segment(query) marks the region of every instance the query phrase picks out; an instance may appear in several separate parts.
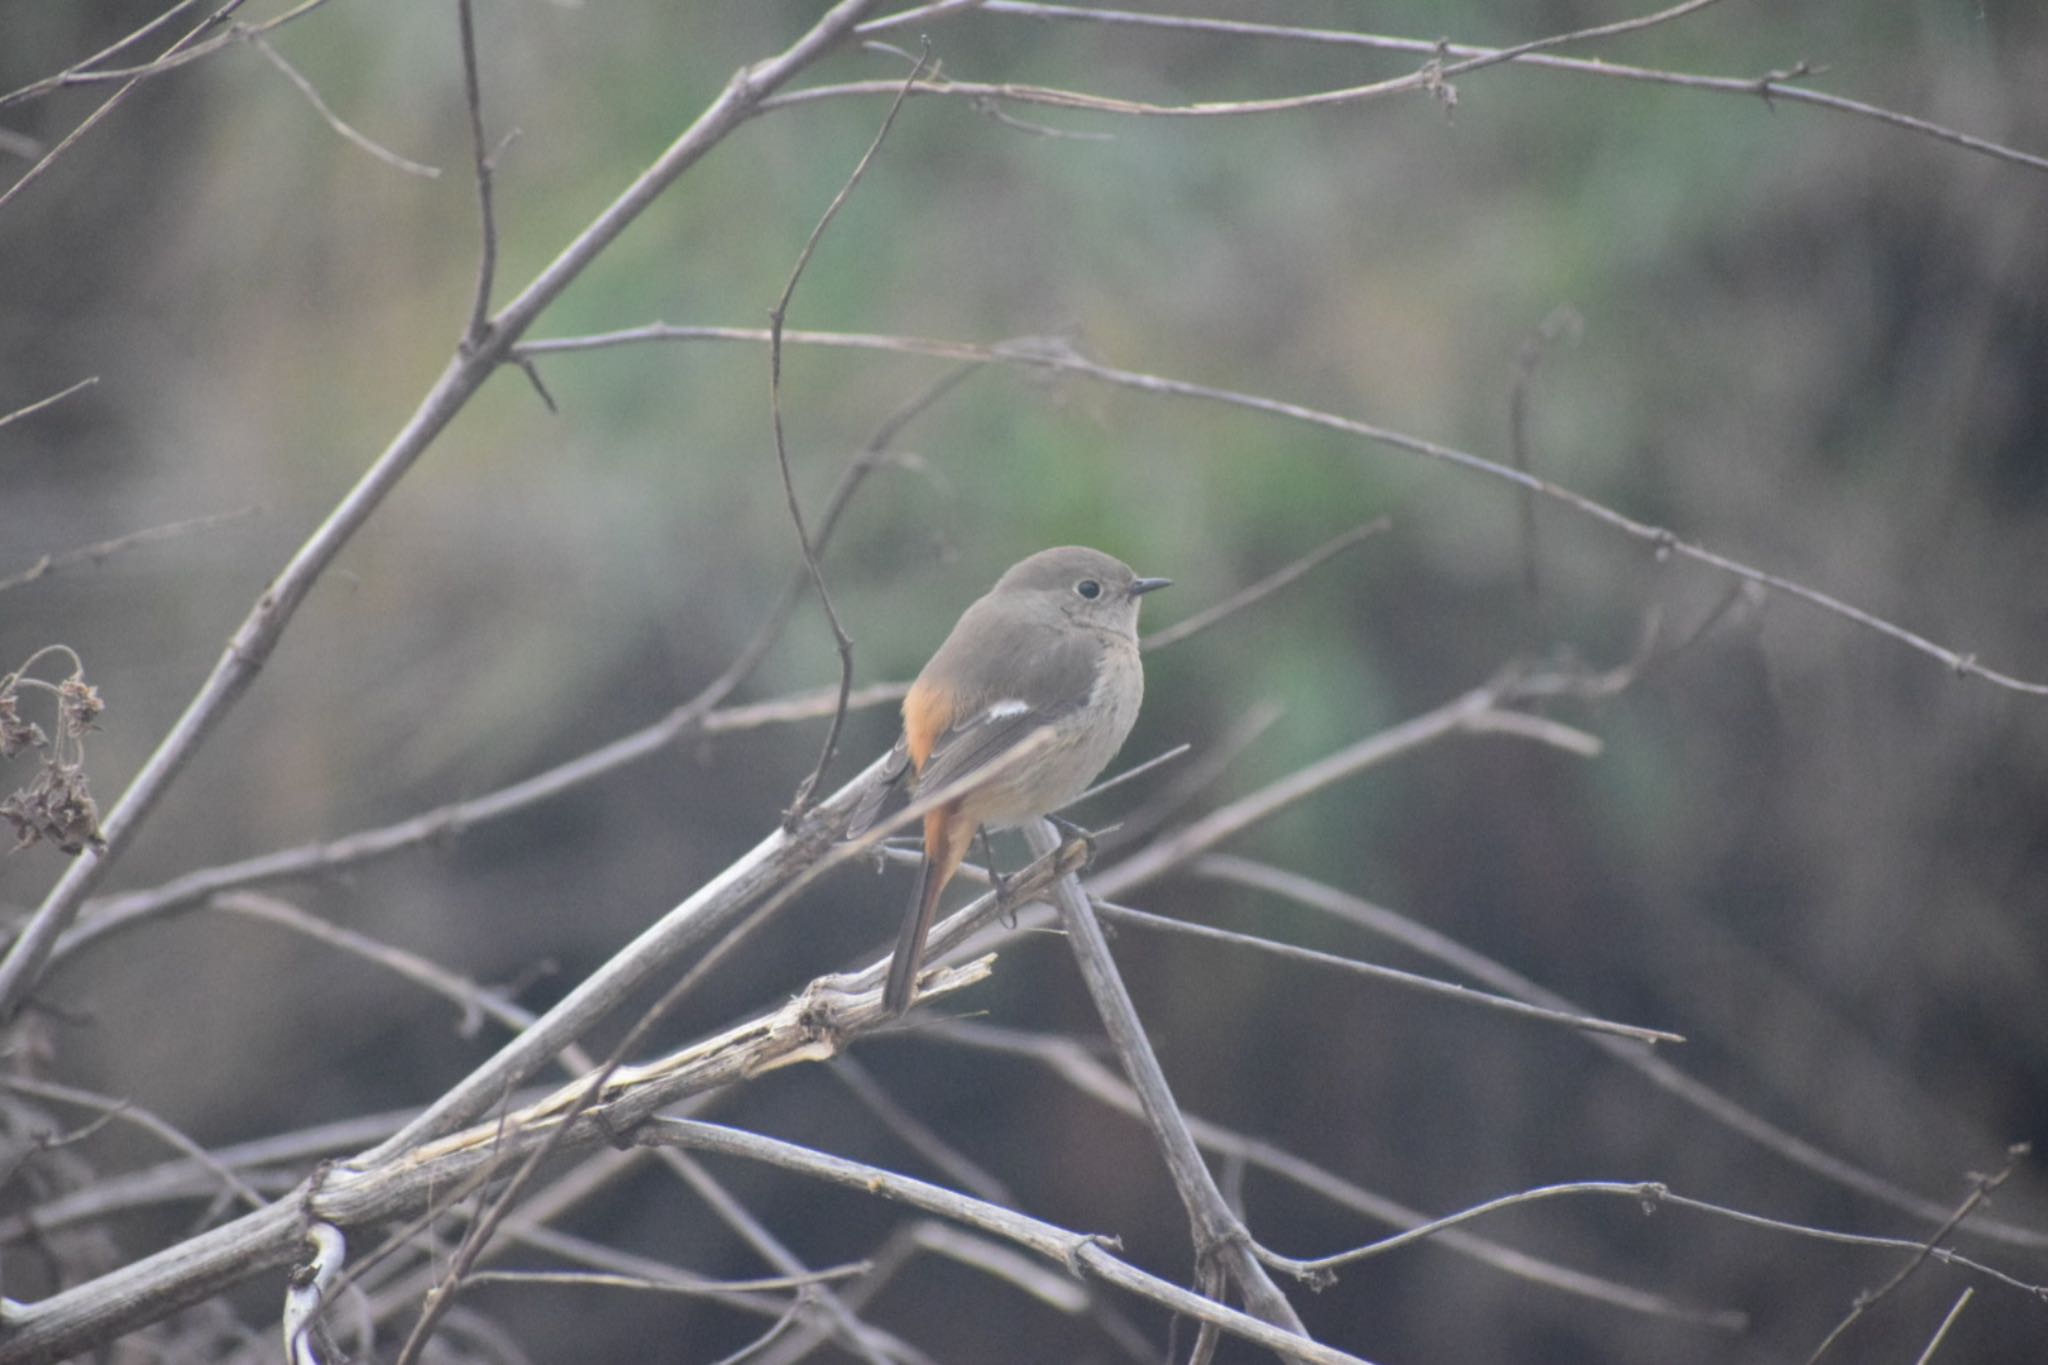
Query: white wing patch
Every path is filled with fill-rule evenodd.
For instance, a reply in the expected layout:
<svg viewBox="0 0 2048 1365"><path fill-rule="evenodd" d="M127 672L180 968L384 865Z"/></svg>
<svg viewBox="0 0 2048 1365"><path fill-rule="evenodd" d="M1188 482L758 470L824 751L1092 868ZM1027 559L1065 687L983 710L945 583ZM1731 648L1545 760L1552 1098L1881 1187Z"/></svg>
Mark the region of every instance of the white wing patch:
<svg viewBox="0 0 2048 1365"><path fill-rule="evenodd" d="M1024 701L1012 698L999 700L991 704L980 712L969 722L969 726L979 726L1028 712L1032 708Z"/></svg>

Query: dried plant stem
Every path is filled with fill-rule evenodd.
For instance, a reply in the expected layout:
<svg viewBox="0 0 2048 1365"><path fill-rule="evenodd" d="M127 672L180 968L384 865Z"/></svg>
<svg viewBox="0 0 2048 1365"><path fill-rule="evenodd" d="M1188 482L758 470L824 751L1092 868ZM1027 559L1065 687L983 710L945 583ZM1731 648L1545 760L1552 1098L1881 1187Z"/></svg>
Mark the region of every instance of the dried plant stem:
<svg viewBox="0 0 2048 1365"><path fill-rule="evenodd" d="M472 152L473 175L479 207L479 244L477 280L473 293L470 318L464 334L463 346L472 351L484 345L490 325L489 308L493 290L498 250L498 237L494 204L492 155L486 137L482 111L481 81L477 54L472 0L457 0L458 32L466 112Z"/></svg>
<svg viewBox="0 0 2048 1365"><path fill-rule="evenodd" d="M783 337L786 343L921 355L988 364L1009 364L1072 375L1157 396L1212 401L1343 433L1510 484L1551 500L1651 548L1659 558L1676 557L1799 600L1940 661L1958 676L1976 678L2009 690L2048 697L2048 682L2030 681L1984 666L1975 655L1954 650L1836 597L1685 540L1667 528L1637 520L1601 502L1495 461L1443 444L1284 400L1097 364L1060 347L1013 344L993 347L915 337L872 334L790 331ZM519 354L530 356L659 341L716 341L762 343L769 339L764 329L656 324L609 333L528 343Z"/></svg>
<svg viewBox="0 0 2048 1365"><path fill-rule="evenodd" d="M0 415L0 428L53 406L75 394L98 383L98 376L89 376L39 400L30 403L22 407Z"/></svg>
<svg viewBox="0 0 2048 1365"><path fill-rule="evenodd" d="M1789 82L1812 73L1801 63L1757 77L1709 76L1526 50L1508 59L1516 64L1578 76L1633 82L1819 108L1874 122L2035 171L2048 171L2048 158L1907 114ZM1448 56L1463 60L1508 51L1442 41L1191 16L1090 8L1016 0L988 0L978 8L987 14L1081 22L1404 53L1429 58ZM917 18L917 10L875 19L861 26L862 33ZM974 86L922 86L919 93L967 94ZM777 105L794 102L821 93L810 89L784 98ZM885 94L887 84L870 82L860 93ZM853 86L824 87L829 93L849 93Z"/></svg>
<svg viewBox="0 0 2048 1365"><path fill-rule="evenodd" d="M831 765L844 721L853 677L853 643L836 610L818 560L817 549L807 529L795 485L785 437L782 394L783 354L782 339L786 316L799 281L822 236L864 176L890 132L911 85L924 70L925 60L919 57L868 148L816 224L798 255L779 299L771 313L770 344L771 425L778 468L788 510L798 541L802 560L825 613L840 663L839 696L815 768L800 784L782 821L785 832L795 829Z"/></svg>
<svg viewBox="0 0 2048 1365"><path fill-rule="evenodd" d="M1297 1313L1251 1252L1249 1236L1217 1186L1178 1107L1110 953L1105 937L1077 877L1070 874L1053 884L1052 895L1084 979L1118 1057L1137 1094L1189 1218L1198 1265L1206 1271L1222 1270L1238 1288L1252 1314L1306 1342L1306 1330ZM1025 837L1034 854L1045 858L1058 850L1061 840L1049 822L1040 820L1025 826ZM1291 1349L1283 1353L1291 1359L1308 1358Z"/></svg>

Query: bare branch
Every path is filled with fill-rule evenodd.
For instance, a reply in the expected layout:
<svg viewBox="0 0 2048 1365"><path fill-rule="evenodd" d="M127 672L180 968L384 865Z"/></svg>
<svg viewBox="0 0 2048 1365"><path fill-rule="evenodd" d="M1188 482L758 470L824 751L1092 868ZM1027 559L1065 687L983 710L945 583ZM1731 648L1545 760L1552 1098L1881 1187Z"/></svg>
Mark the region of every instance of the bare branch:
<svg viewBox="0 0 2048 1365"><path fill-rule="evenodd" d="M1183 742L1095 784L1053 813L1057 814L1130 782L1178 759L1192 750L1192 743Z"/></svg>
<svg viewBox="0 0 2048 1365"><path fill-rule="evenodd" d="M475 37L472 0L457 0L458 29L464 92L472 150L474 181L478 198L480 243L477 279L469 322L464 335L464 347L472 351L480 347L486 339L498 248L498 239L492 188L493 160L486 138L481 105L482 98Z"/></svg>
<svg viewBox="0 0 2048 1365"><path fill-rule="evenodd" d="M274 896L240 890L215 896L212 903L222 910L283 926L376 964L453 1002L463 1012L458 1031L463 1037L475 1036L488 1016L514 1032L531 1022L533 1015L473 981L426 958L324 920Z"/></svg>
<svg viewBox="0 0 2048 1365"><path fill-rule="evenodd" d="M1227 599L1146 638L1141 645L1147 652L1163 649L1188 638L1251 606L1310 572L1337 554L1387 529L1392 524L1389 518L1379 517L1351 529L1241 590Z"/></svg>
<svg viewBox="0 0 2048 1365"><path fill-rule="evenodd" d="M1252 1315L1304 1340L1307 1331L1290 1303L1249 1251L1249 1234L1222 1196L1178 1107L1110 953L1107 941L1076 876L1068 875L1054 884L1052 893L1077 962L1116 1054L1137 1095L1187 1214L1198 1264L1227 1275L1235 1283ZM1041 859L1057 852L1061 840L1049 822L1040 819L1023 827L1028 845ZM1308 1358L1289 1350L1289 1359Z"/></svg>
<svg viewBox="0 0 2048 1365"><path fill-rule="evenodd" d="M1196 398L1259 412L1350 435L1508 483L1544 496L1651 548L1659 559L1679 557L1799 600L1938 660L1960 677L1978 678L2007 690L2048 696L2048 683L2030 681L1983 666L1973 654L1960 653L1836 597L1682 539L1668 529L1637 520L1595 500L1505 465L1437 442L1282 400L1103 365L1052 348L1011 345L991 347L899 335L786 332L785 342L940 357L971 362L1013 364L1085 377L1099 382L1161 396ZM604 334L527 343L520 353L536 355L655 341L715 340L760 343L769 339L764 329L654 325Z"/></svg>
<svg viewBox="0 0 2048 1365"><path fill-rule="evenodd" d="M255 47L298 91L334 132L386 165L405 173L431 179L441 175L438 168L411 160L381 145L346 122L327 105L315 86L286 59L256 28L236 26L235 34Z"/></svg>
<svg viewBox="0 0 2048 1365"><path fill-rule="evenodd" d="M262 1208L266 1201L241 1178L215 1161L201 1144L155 1113L123 1099L116 1099L78 1088L16 1075L0 1076L0 1087L46 1100L83 1107L138 1128L206 1168L226 1191L253 1208Z"/></svg>
<svg viewBox="0 0 2048 1365"><path fill-rule="evenodd" d="M806 1264L723 1185L710 1174L696 1158L677 1148L655 1148L656 1157L687 1184L714 1215L766 1263L787 1275L807 1273ZM898 1356L885 1332L860 1318L850 1295L822 1291L813 1295L818 1308L816 1328L823 1337L835 1339L846 1350L873 1365L892 1365Z"/></svg>
<svg viewBox="0 0 2048 1365"><path fill-rule="evenodd" d="M1509 438L1512 467L1527 475L1533 469L1527 429L1529 397L1538 363L1554 341L1563 336L1575 340L1583 328L1583 319L1567 304L1554 308L1524 341L1519 352L1509 398ZM1533 605L1540 605L1539 560L1534 492L1524 488L1519 499L1525 590Z"/></svg>
<svg viewBox="0 0 2048 1365"><path fill-rule="evenodd" d="M920 55L864 155L826 209L800 251L771 317L770 339L771 421L777 462L788 510L798 538L802 558L832 631L840 663L839 698L814 770L800 784L783 819L784 832L792 831L805 814L834 757L852 683L854 648L833 604L804 518L795 486L784 431L782 392L783 353L782 340L787 312L801 276L824 233L861 180L886 139L912 85L925 68L925 58Z"/></svg>
<svg viewBox="0 0 2048 1365"><path fill-rule="evenodd" d="M1308 1277L1435 1236L1448 1229L1507 1208L1559 1198L1586 1195L1619 1197L1639 1204L1647 1215L1663 1204L1687 1209L1745 1225L1834 1244L1907 1249L1917 1253L1913 1263L1899 1279L1931 1256L1971 1270L1993 1280L2031 1294L2042 1295L2043 1287L2026 1283L1982 1263L1952 1254L1934 1243L1919 1243L1904 1239L1845 1232L1763 1217L1707 1200L1678 1194L1661 1182L1580 1181L1537 1187L1493 1199L1352 1250L1313 1260L1298 1261L1266 1252L1261 1255L1277 1268Z"/></svg>
<svg viewBox="0 0 2048 1365"><path fill-rule="evenodd" d="M1589 1015L1544 1007L1400 970L1251 935L1180 920L1098 900L1096 912L1113 922L1250 949L1298 962L1323 966L1505 1013L1648 1044L1685 1042L1683 1037L1675 1033L1599 1019Z"/></svg>
<svg viewBox="0 0 2048 1365"><path fill-rule="evenodd" d="M1926 1262L1940 1244L1988 1198L1990 1194L2010 1177L2017 1164L2031 1149L2029 1144L2021 1143L2009 1148L2007 1162L1997 1171L1987 1175L1972 1175L1970 1192L1941 1227L1916 1249L1912 1257L1877 1289L1859 1294L1850 1310L1823 1339L1807 1359L1807 1365L1816 1365L1834 1344L1869 1309L1896 1290Z"/></svg>
<svg viewBox="0 0 2048 1365"><path fill-rule="evenodd" d="M1719 2L1715 0L1684 0L1652 14L1544 37L1502 49L1477 51L1452 63L1442 61L1449 45L1434 45L1430 60L1415 73L1359 86L1270 99L1163 105L1026 85L981 85L938 80L918 86L915 93L959 94L1128 116L1173 117L1208 117L1258 115L1353 104L1419 89L1443 99L1452 77L1557 47L1630 33L1669 23ZM814 88L768 101L764 108L785 107L823 96L866 92L866 82Z"/></svg>
<svg viewBox="0 0 2048 1365"><path fill-rule="evenodd" d="M1501 704L1514 694L1512 677L1470 691L1430 711L1336 751L1172 833L1089 878L1089 892L1099 898L1118 897L1137 886L1154 880L1252 825L1331 784L1404 753L1458 732L1484 728Z"/></svg>
<svg viewBox="0 0 2048 1365"><path fill-rule="evenodd" d="M1966 1287L1959 1296L1916 1361L1914 1365L1928 1365L1942 1344L1952 1326L1973 1296L1974 1288Z"/></svg>
<svg viewBox="0 0 2048 1365"><path fill-rule="evenodd" d="M858 1059L850 1055L838 1058L827 1071L850 1092L857 1101L913 1152L946 1176L954 1185L990 1203L1014 1207L1020 1203L1016 1196L1002 1181L896 1102Z"/></svg>
<svg viewBox="0 0 2048 1365"><path fill-rule="evenodd" d="M279 15L254 24L237 24L213 38L193 43L188 37L148 63L121 69L94 69L98 64L152 33L155 29L192 6L197 0L178 0L169 9L96 54L60 72L0 96L0 110L67 87L151 79L208 57L244 40L248 34L266 35L324 6L329 0L305 0ZM207 23L216 25L222 16L218 15Z"/></svg>
<svg viewBox="0 0 2048 1365"><path fill-rule="evenodd" d="M686 1296L702 1297L714 1290L728 1292L754 1292L792 1289L848 1278L866 1273L869 1267L864 1263L851 1263L796 1275L741 1279L708 1280L684 1276L655 1278L606 1272L542 1270L477 1271L468 1276L467 1284L480 1285L492 1283L603 1287Z"/></svg>
<svg viewBox="0 0 2048 1365"><path fill-rule="evenodd" d="M1583 76L1653 84L1747 98L1758 97L1821 108L1890 126L2031 170L2048 171L2048 156L2026 152L1926 120L1852 99L1784 83L1798 68L1757 78L1705 76L1527 50L1510 59L1518 64ZM1448 42L1229 20L1035 3L1024 0L989 0L978 8L990 14L1119 25L1407 53L1428 58L1439 53L1465 59L1505 51ZM880 18L862 26L864 32L899 21L910 22L917 10ZM918 93L965 93L961 86L948 90L923 86ZM778 103L794 102L817 94L814 90L795 93ZM886 84L874 83L862 93L887 94ZM851 92L852 86L826 87L835 92Z"/></svg>
<svg viewBox="0 0 2048 1365"><path fill-rule="evenodd" d="M255 515L263 509L253 505L226 512L160 525L70 550L42 556L27 568L0 580L0 593L37 581L50 574L82 564L97 564L114 555L130 549L210 529Z"/></svg>
<svg viewBox="0 0 2048 1365"><path fill-rule="evenodd" d="M55 393L15 410L0 415L0 428L48 408L85 389L96 385L99 381L99 376L88 376Z"/></svg>
<svg viewBox="0 0 2048 1365"><path fill-rule="evenodd" d="M1098 840L1098 852L1134 845L1165 827L1187 805L1204 792L1283 715L1283 708L1273 702L1258 702L1211 745L1142 806L1122 814L1115 829Z"/></svg>

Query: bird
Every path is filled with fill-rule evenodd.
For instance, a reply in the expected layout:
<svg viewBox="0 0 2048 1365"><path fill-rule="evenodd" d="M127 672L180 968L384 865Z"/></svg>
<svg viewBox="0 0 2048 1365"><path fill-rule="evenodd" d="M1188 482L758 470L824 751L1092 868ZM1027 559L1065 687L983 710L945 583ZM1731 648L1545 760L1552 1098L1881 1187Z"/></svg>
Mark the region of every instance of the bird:
<svg viewBox="0 0 2048 1365"><path fill-rule="evenodd" d="M1009 568L989 591L969 606L910 687L902 704L903 728L883 772L848 826L854 834L869 824L888 792L907 783L911 798L934 794L992 768L987 783L969 788L924 815L922 869L895 947L882 1001L889 1015L901 1015L913 1001L917 971L940 898L976 836L1046 816L1079 796L1118 752L1137 718L1144 691L1137 630L1141 599L1172 580L1140 576L1114 556L1087 547L1063 546L1039 551ZM996 766L1027 740L1034 745L1022 758Z"/></svg>

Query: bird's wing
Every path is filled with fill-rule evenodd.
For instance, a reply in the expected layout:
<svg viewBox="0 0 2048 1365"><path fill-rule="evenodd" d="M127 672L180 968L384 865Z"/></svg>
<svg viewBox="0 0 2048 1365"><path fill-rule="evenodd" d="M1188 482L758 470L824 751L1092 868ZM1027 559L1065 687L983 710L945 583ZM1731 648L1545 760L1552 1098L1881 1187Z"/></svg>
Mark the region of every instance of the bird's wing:
<svg viewBox="0 0 2048 1365"><path fill-rule="evenodd" d="M1101 655L1101 644L1087 634L1049 631L1034 632L1029 642L999 662L1000 679L971 677L960 699L962 704L935 737L914 789L926 794L971 776L1043 726L1054 723L1084 705L1091 694Z"/></svg>
<svg viewBox="0 0 2048 1365"><path fill-rule="evenodd" d="M900 736L888 755L884 768L856 805L847 825L845 838L857 838L872 826L891 793L897 790L911 770L906 741Z"/></svg>

